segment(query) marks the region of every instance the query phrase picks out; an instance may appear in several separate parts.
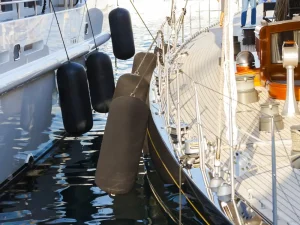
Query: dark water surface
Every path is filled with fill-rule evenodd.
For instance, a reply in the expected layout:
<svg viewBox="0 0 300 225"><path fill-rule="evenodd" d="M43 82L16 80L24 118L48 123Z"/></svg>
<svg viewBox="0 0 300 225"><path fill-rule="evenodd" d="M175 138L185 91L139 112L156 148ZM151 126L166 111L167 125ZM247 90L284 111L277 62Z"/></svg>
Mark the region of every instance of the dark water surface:
<svg viewBox="0 0 300 225"><path fill-rule="evenodd" d="M118 224L122 225L149 224L151 220L153 224L169 224L166 217L163 214L157 204L153 199L145 181L144 172L144 166L141 160L140 171L134 188L129 194L117 196L111 196L100 190L94 183L94 177L102 139L102 135L96 135L90 134L78 139L71 138L60 142L47 157L46 161L41 161L35 168L27 172L23 179L9 190L5 192L0 201L0 224L6 225L15 224L83 224Z"/></svg>

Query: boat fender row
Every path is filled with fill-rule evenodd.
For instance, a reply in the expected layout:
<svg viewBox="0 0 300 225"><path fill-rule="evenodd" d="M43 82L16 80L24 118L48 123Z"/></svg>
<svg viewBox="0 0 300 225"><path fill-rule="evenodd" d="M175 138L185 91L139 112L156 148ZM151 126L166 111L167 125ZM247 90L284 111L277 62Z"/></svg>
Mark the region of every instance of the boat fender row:
<svg viewBox="0 0 300 225"><path fill-rule="evenodd" d="M57 71L57 82L63 121L66 132L74 136L79 136L91 130L93 123L93 119L91 105L91 101L94 110L100 113L107 113L109 110L109 106L113 96L115 88L113 72L111 60L106 54L99 52L92 53L87 59L86 62L87 72L82 65L74 62L68 62L59 67Z"/></svg>
<svg viewBox="0 0 300 225"><path fill-rule="evenodd" d="M82 65L74 62L68 62L59 67L57 71L57 80L59 95L64 127L67 132L74 136L78 136L89 131L93 125L93 120L91 106L91 101L94 110L101 113L107 113L109 110L109 106L114 93L115 86L111 61L109 57L103 53L99 52L95 52L88 57L86 62L87 72ZM109 20L114 53L117 58L125 60L131 58L135 53L135 49L130 14L126 9L118 8L111 11L109 15Z"/></svg>

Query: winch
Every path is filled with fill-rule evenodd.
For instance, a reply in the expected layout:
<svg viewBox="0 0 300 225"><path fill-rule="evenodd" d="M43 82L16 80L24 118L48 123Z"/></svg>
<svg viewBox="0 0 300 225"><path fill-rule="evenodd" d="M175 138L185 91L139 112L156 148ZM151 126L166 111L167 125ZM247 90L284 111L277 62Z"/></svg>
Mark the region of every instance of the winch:
<svg viewBox="0 0 300 225"><path fill-rule="evenodd" d="M236 75L237 92L238 100L240 103L247 104L257 102L259 99L257 90L255 89L254 82L254 75L238 75L237 77Z"/></svg>
<svg viewBox="0 0 300 225"><path fill-rule="evenodd" d="M279 115L279 108L278 110L279 103L272 102L268 102L270 103L261 104L261 115L259 121L259 131L265 131L269 132L271 131L272 121L272 117L273 117L276 129L278 130L282 130L284 127L284 125L283 120L281 115Z"/></svg>

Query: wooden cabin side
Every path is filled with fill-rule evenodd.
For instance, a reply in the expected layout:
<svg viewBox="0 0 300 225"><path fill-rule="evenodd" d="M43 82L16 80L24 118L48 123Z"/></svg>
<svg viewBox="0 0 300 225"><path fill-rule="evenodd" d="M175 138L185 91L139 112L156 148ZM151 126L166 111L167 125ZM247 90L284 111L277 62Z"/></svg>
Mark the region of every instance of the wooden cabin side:
<svg viewBox="0 0 300 225"><path fill-rule="evenodd" d="M269 84L269 91L270 97L284 100L286 93L286 70L283 66L282 61L282 47L283 43L287 41L296 43L300 45L300 20L288 20L286 21L282 21L270 23L263 25L257 26L255 31L256 41L256 47L258 58L260 62L260 78L264 87L268 81ZM294 68L295 89L296 99L300 101L300 66L298 61L298 66Z"/></svg>

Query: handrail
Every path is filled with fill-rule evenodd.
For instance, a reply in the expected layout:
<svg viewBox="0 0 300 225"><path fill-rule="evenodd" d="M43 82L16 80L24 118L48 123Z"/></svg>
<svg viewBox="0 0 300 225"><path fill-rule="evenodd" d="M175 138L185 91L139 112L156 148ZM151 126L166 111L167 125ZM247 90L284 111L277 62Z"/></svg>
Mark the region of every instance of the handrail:
<svg viewBox="0 0 300 225"><path fill-rule="evenodd" d="M164 91L159 91L161 101L166 96L167 103L168 103L169 95L169 75L176 70L177 74L176 79L177 103L173 100L172 104L167 104L167 108L166 113L162 116L169 118L172 116L168 109L172 107L177 108L178 113L177 114L177 125L175 121L175 127L177 127L177 137L180 141L181 132L180 121L180 105L179 100L180 102L179 95L180 87L178 83L179 82L178 77L178 62L176 62L176 58L178 58L178 54L183 48L179 47L174 51L170 52L163 61L163 68L158 71L159 80L160 79L164 80L164 82L159 82L159 89ZM199 147L202 145L201 140L204 136L202 132L200 132L201 126L201 121L199 109L199 105L195 107L198 111L197 113L196 111L197 121ZM275 152L275 137L274 132L277 127L272 127L272 133L271 137L272 141L272 147L273 161L277 160L276 159ZM194 34L192 34L192 28L191 30L190 39L186 40L181 46L183 47L189 42L197 35L209 29L211 24L209 22L209 26L206 29L200 30ZM275 188L274 186L272 190L276 192L276 173L274 173L274 169L276 168L275 163L273 162L273 184L275 184ZM275 211L277 207L275 203L274 210L274 216L273 222L276 221L277 215L277 211ZM200 152L202 160L205 159L202 151ZM163 108L165 101L160 102L161 107ZM237 101L228 96L222 96L225 97L230 98L231 101ZM197 98L197 89L195 85L195 92ZM189 23L191 24L192 17L190 15L190 19ZM192 80L192 82L195 82L194 84L202 85ZM161 75L164 73L161 71L165 71L165 76ZM275 125L273 120L272 118L272 125ZM204 162L200 161L203 167ZM178 153L180 153L180 148L178 148ZM276 198L272 202L277 202ZM199 9L199 18L201 11ZM232 192L234 194L235 192L235 188ZM235 173L231 172L231 176ZM231 147L234 144L230 144ZM276 196L276 193L272 195ZM190 79L192 78L187 75ZM234 185L231 186L234 188Z"/></svg>
<svg viewBox="0 0 300 225"><path fill-rule="evenodd" d="M4 2L0 2L0 5L8 5L21 3L30 2L36 2L40 0L22 0L20 1L14 1Z"/></svg>
<svg viewBox="0 0 300 225"><path fill-rule="evenodd" d="M165 127L168 133L170 132L169 128L170 118L174 124L177 129L178 147L176 152L176 146L175 149L176 156L180 162L180 155L184 154L181 150L181 117L180 96L181 92L179 82L179 74L180 68L179 64L181 64L176 60L180 57L179 52L190 42L197 36L204 32L208 31L212 26L216 25L215 21L211 23L211 16L210 12L217 12L221 10L211 10L209 1L209 6L208 25L205 29L201 29L201 12L204 12L208 10L200 10L200 1L199 3L199 11L195 17L192 16L192 8L189 4L190 11L189 20L185 21L189 26L190 32L189 37L186 41L182 41L181 46L177 48L178 44L177 41L179 40L178 35L179 37L180 30L174 30L173 26L171 33L176 35L175 38L171 36L167 35L167 38L174 38L175 42L172 50L167 52L165 57L163 57L163 64L159 65L159 69L157 70L159 79L158 86L159 93L159 97L157 96L160 100L161 109L165 108L164 113L160 115L166 119L167 126ZM201 170L205 176L205 160L206 158L204 150L205 150L204 142L205 138L202 130L201 115L199 108L198 96L196 84L199 84L193 80L194 84L196 114L197 135L199 148L200 164ZM172 94L174 94L174 99L169 100L170 96L170 86L171 80L175 80L176 84L173 84L176 91ZM197 32L193 33L192 22L199 20L198 28ZM183 29L186 27L183 24L177 27ZM184 40L184 31L182 35L182 40ZM164 49L164 42L160 48ZM235 213L238 215L237 209L235 207ZM231 178L234 173L231 171ZM206 182L206 187L210 186ZM234 196L235 190L232 194L233 198ZM172 115L175 110L175 115ZM231 186L234 188L234 185ZM180 16L180 18L184 21ZM232 146L232 142L230 145Z"/></svg>

